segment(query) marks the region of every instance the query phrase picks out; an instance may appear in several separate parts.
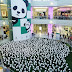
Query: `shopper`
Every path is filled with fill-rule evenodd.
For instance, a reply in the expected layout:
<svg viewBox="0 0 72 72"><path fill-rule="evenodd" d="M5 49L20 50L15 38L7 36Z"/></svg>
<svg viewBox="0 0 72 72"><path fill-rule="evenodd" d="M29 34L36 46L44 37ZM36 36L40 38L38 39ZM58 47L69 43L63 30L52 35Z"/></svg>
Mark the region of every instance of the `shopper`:
<svg viewBox="0 0 72 72"><path fill-rule="evenodd" d="M66 39L66 35L65 34L64 39Z"/></svg>
<svg viewBox="0 0 72 72"><path fill-rule="evenodd" d="M5 71L6 72L10 72L10 69L8 64L7 67Z"/></svg>
<svg viewBox="0 0 72 72"><path fill-rule="evenodd" d="M4 72L5 72L7 68L5 63L3 66Z"/></svg>
<svg viewBox="0 0 72 72"><path fill-rule="evenodd" d="M61 38L61 33L60 35L60 40Z"/></svg>
<svg viewBox="0 0 72 72"><path fill-rule="evenodd" d="M68 38L68 34L67 32L67 36Z"/></svg>
<svg viewBox="0 0 72 72"><path fill-rule="evenodd" d="M64 39L64 35L63 33L63 37Z"/></svg>
<svg viewBox="0 0 72 72"><path fill-rule="evenodd" d="M48 19L50 19L50 15L48 15Z"/></svg>
<svg viewBox="0 0 72 72"><path fill-rule="evenodd" d="M70 37L68 35L68 43L70 41Z"/></svg>
<svg viewBox="0 0 72 72"><path fill-rule="evenodd" d="M52 32L52 40L54 36L54 32Z"/></svg>
<svg viewBox="0 0 72 72"><path fill-rule="evenodd" d="M49 37L49 31L48 33L48 39Z"/></svg>

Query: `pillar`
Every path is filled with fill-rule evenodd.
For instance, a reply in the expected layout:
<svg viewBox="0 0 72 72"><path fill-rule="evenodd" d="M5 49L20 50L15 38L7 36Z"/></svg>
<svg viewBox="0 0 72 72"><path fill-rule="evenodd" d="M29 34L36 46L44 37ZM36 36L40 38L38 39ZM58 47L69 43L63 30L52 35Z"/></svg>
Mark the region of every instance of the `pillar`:
<svg viewBox="0 0 72 72"><path fill-rule="evenodd" d="M31 24L31 33L33 33L33 24Z"/></svg>
<svg viewBox="0 0 72 72"><path fill-rule="evenodd" d="M12 25L12 21L11 8L11 0L7 0L7 4L8 12L8 17L9 29L9 36L11 42L13 39L13 34Z"/></svg>
<svg viewBox="0 0 72 72"><path fill-rule="evenodd" d="M48 16L51 18L49 19L53 19L53 7L49 7L48 10ZM52 24L48 24L48 33L51 34L52 32Z"/></svg>
<svg viewBox="0 0 72 72"><path fill-rule="evenodd" d="M33 24L31 24L31 33L33 33ZM32 6L31 8L31 20L32 18L32 13L33 15Z"/></svg>
<svg viewBox="0 0 72 72"><path fill-rule="evenodd" d="M48 12L48 16L50 16L50 19L53 19L53 7L49 7Z"/></svg>
<svg viewBox="0 0 72 72"><path fill-rule="evenodd" d="M2 19L1 12L1 5L0 8L0 21Z"/></svg>

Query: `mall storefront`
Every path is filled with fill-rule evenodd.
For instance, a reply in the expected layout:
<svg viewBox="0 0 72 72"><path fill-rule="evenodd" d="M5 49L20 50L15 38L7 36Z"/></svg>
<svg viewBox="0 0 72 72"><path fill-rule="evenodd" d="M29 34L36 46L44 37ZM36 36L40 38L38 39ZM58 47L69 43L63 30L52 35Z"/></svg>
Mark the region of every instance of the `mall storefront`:
<svg viewBox="0 0 72 72"><path fill-rule="evenodd" d="M0 27L0 40L3 40L9 38L9 25L4 25Z"/></svg>
<svg viewBox="0 0 72 72"><path fill-rule="evenodd" d="M67 6L63 7L57 7L57 8L53 10L53 13L54 19L62 19L66 20L64 19L71 20L72 20L72 6Z"/></svg>
<svg viewBox="0 0 72 72"><path fill-rule="evenodd" d="M38 34L36 35L41 35L39 34L44 35L48 35L48 32L50 34L54 33L54 35L59 34L59 35L63 35L68 36L66 35L71 36L72 34L72 27L68 26L55 25L54 23L53 25L51 24L46 25L48 24L34 24L33 27L33 33Z"/></svg>
<svg viewBox="0 0 72 72"><path fill-rule="evenodd" d="M47 35L48 31L47 32L48 28L48 25L46 24L34 24L33 27L33 32L36 34L43 34Z"/></svg>
<svg viewBox="0 0 72 72"><path fill-rule="evenodd" d="M0 43L4 43L6 40L6 42L12 40L12 24L11 19L12 21L11 17L12 19L11 13L10 4L10 0L0 0Z"/></svg>

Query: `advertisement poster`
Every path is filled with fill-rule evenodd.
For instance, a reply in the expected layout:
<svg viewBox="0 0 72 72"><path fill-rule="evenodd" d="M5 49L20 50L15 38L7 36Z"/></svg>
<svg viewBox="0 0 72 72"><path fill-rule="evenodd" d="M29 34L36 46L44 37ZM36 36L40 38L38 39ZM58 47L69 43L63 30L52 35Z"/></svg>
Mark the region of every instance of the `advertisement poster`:
<svg viewBox="0 0 72 72"><path fill-rule="evenodd" d="M13 40L16 41L25 40L30 38L31 36L31 0L11 0L11 5L12 17L13 31Z"/></svg>

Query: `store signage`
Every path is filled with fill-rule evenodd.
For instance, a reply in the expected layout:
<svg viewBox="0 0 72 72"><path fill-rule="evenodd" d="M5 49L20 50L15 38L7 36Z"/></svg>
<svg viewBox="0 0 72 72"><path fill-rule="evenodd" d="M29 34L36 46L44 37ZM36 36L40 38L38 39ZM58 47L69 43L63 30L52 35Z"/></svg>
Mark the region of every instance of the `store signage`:
<svg viewBox="0 0 72 72"><path fill-rule="evenodd" d="M72 8L60 8L59 11L62 11L71 10Z"/></svg>

